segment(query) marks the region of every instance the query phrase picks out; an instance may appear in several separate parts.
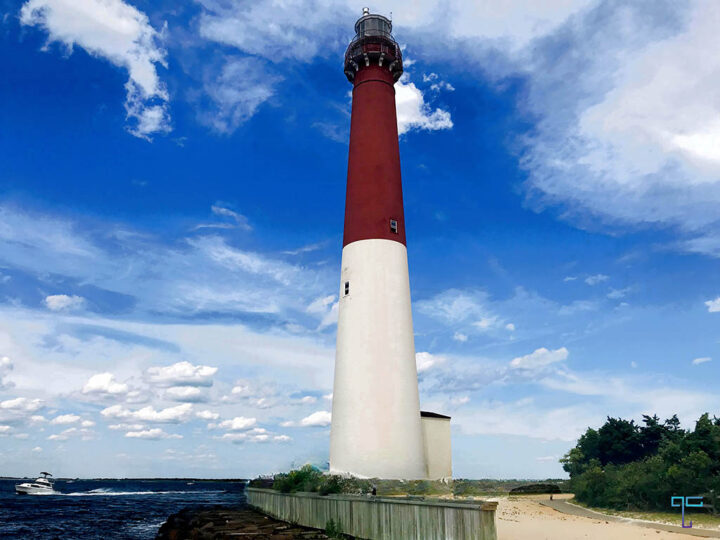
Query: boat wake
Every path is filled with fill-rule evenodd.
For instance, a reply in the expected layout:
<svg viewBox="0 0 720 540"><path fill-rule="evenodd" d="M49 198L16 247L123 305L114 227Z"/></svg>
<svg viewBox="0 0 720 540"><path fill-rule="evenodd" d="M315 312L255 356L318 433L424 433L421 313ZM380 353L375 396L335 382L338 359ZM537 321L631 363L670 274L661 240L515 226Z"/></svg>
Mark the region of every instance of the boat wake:
<svg viewBox="0 0 720 540"><path fill-rule="evenodd" d="M84 492L61 493L55 492L54 495L60 495L76 497L97 496L138 496L161 495L183 494L194 493L206 494L207 493L224 493L224 490L211 490L203 491L197 490L191 491L187 490L157 491L118 491L108 488L99 488Z"/></svg>

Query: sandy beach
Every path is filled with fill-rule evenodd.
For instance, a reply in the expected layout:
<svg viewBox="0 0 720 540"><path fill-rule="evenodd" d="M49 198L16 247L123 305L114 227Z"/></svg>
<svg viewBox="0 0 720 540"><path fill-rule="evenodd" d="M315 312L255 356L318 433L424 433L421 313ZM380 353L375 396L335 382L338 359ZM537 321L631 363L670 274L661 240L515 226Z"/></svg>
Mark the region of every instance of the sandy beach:
<svg viewBox="0 0 720 540"><path fill-rule="evenodd" d="M496 516L496 521L499 540L606 540L642 540L646 539L665 540L675 540L695 538L694 536L645 528L636 525L570 515L562 513L542 505L534 497L510 498L506 497L498 499L499 504ZM566 498L570 496L558 496Z"/></svg>

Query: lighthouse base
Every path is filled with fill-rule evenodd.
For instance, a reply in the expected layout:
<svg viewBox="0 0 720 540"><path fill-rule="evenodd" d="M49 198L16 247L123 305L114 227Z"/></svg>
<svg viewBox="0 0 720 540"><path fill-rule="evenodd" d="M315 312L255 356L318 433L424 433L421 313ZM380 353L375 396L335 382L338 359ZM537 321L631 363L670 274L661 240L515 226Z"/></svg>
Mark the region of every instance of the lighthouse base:
<svg viewBox="0 0 720 540"><path fill-rule="evenodd" d="M420 413L406 248L402 243L384 239L368 239L350 243L343 248L330 449L330 471L361 477L395 479L427 479L427 466Z"/></svg>

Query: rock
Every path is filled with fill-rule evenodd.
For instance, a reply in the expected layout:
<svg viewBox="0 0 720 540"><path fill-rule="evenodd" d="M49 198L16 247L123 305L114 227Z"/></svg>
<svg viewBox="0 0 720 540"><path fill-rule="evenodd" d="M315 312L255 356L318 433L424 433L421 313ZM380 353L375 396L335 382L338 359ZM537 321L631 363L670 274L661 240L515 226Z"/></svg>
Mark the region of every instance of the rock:
<svg viewBox="0 0 720 540"><path fill-rule="evenodd" d="M246 506L230 507L206 507L186 508L175 514L171 515L160 528L156 536L156 540L207 540L240 539L246 538L254 540L319 540L328 538L323 531L294 525L271 518Z"/></svg>

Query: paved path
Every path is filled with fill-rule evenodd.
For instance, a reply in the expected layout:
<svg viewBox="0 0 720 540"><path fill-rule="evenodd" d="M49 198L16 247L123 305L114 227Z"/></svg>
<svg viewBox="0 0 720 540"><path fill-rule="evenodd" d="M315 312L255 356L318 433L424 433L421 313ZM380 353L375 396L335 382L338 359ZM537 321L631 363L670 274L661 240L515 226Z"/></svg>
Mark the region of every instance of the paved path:
<svg viewBox="0 0 720 540"><path fill-rule="evenodd" d="M593 511L568 502L565 500L538 500L539 503L565 514L608 521L626 523L648 528L692 536L707 538L720 538L720 531L714 531L706 529L692 528L683 528L680 526L668 525L640 520L615 516Z"/></svg>

